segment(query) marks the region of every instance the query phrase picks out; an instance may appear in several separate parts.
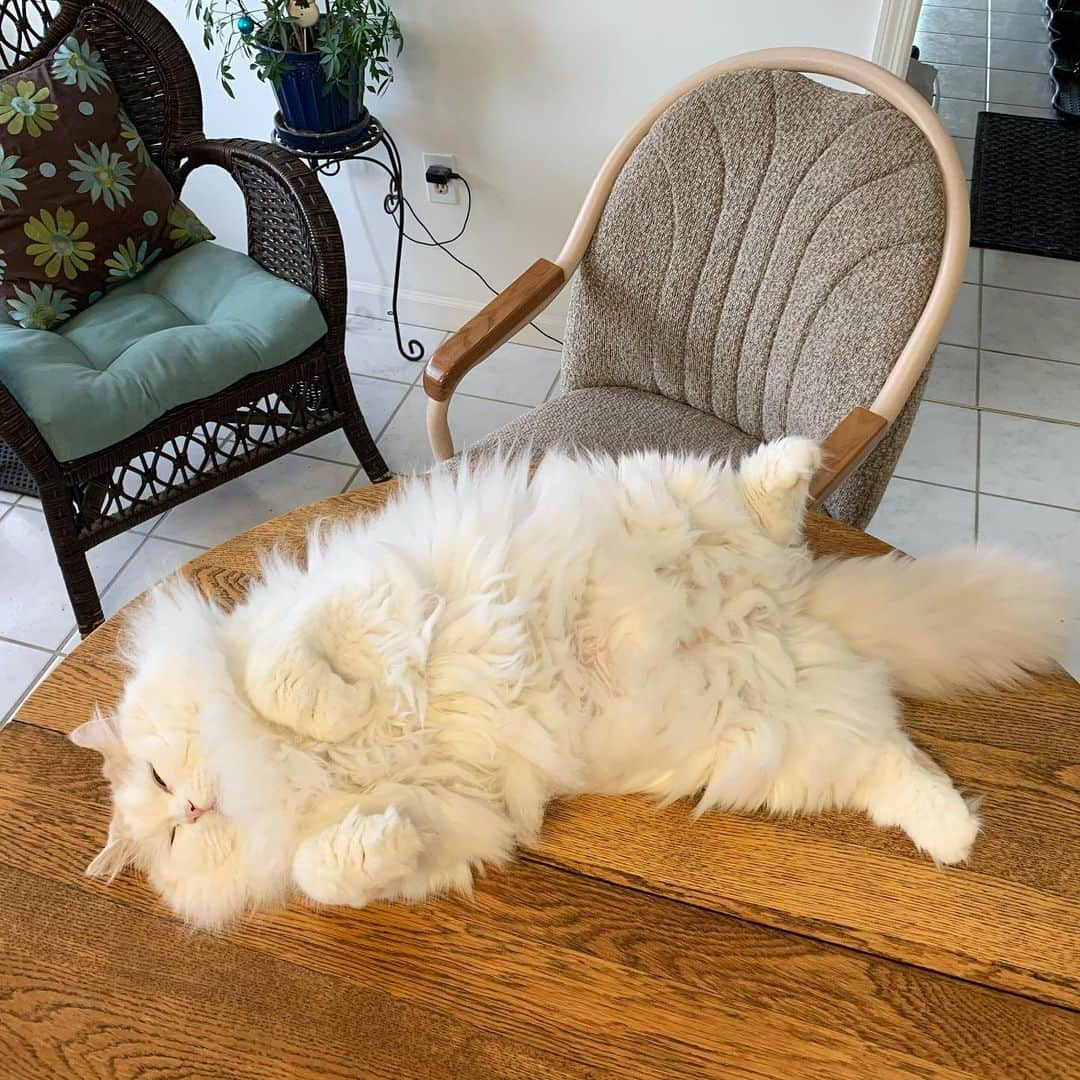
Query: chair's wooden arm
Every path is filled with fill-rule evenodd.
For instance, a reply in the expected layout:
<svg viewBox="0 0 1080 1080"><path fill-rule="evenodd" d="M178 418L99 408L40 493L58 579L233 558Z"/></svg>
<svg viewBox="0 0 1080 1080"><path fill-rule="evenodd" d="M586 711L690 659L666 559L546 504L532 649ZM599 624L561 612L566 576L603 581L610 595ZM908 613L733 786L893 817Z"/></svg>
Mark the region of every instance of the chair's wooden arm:
<svg viewBox="0 0 1080 1080"><path fill-rule="evenodd" d="M811 480L810 496L813 501L820 502L832 492L842 479L865 460L883 436L888 426L888 421L883 417L859 405L851 411L832 431L822 443L824 458L822 465Z"/></svg>
<svg viewBox="0 0 1080 1080"><path fill-rule="evenodd" d="M565 273L559 265L541 258L472 318L431 356L426 366L423 378L424 389L432 400L442 402L448 400L465 374L518 332L546 305L565 283Z"/></svg>

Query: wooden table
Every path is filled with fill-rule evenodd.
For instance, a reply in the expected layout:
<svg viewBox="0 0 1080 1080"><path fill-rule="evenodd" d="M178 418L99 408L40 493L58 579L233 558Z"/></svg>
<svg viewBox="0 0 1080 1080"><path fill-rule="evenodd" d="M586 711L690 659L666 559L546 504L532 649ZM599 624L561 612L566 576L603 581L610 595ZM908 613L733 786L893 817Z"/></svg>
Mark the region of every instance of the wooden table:
<svg viewBox="0 0 1080 1080"><path fill-rule="evenodd" d="M638 798L587 798L552 808L539 846L478 884L475 899L317 913L298 904L216 937L183 930L131 870L107 886L81 874L107 832L108 798L97 756L70 745L63 734L118 696L122 670L113 654L119 617L93 634L41 684L0 739L0 1075L7 1077L313 1077L742 1077L1080 1077L1080 797L1080 687L1062 671L1024 689L942 705L910 704L910 731L967 789L984 794L985 829L969 866L941 870L915 854L905 837L876 830L856 814L787 821L714 813L692 824L684 804L660 812ZM369 512L388 494L384 487L341 496L267 523L195 559L184 572L226 604L242 594L260 550L277 541L297 549L315 518ZM885 545L847 527L815 518L809 530L816 550L843 554L878 553Z"/></svg>

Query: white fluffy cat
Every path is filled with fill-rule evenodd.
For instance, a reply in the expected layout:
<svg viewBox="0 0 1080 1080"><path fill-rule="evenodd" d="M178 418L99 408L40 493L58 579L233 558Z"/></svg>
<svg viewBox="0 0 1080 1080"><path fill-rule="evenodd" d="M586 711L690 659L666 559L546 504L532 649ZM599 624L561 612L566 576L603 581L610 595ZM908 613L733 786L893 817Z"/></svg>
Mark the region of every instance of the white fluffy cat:
<svg viewBox="0 0 1080 1080"><path fill-rule="evenodd" d="M529 481L527 463L496 462L414 480L380 513L312 539L306 568L273 557L241 606L226 614L180 583L159 589L131 618L129 653L132 672L116 716L91 720L71 734L75 742L102 752L115 803L108 843L87 872L109 874L136 863L172 908L194 924L211 927L297 891L320 903L355 905L469 889L475 868L507 861L516 845L536 837L548 799L584 792L645 792L663 802L696 796L698 812L712 807L785 813L855 806L879 825L901 827L918 847L943 864L968 857L979 821L945 774L903 734L898 693L928 695L1007 682L1046 665L1065 645L1063 594L1054 576L1014 558L970 552L920 559L813 560L801 537L808 482L821 457L815 443L790 437L760 448L736 469L697 458L644 453L615 460L548 455Z"/></svg>

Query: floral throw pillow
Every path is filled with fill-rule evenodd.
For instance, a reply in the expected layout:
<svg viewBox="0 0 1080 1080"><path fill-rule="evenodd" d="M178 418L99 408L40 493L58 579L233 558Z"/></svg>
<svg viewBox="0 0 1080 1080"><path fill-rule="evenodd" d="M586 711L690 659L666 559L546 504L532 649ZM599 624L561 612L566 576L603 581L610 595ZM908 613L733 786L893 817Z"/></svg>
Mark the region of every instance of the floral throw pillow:
<svg viewBox="0 0 1080 1080"><path fill-rule="evenodd" d="M22 326L49 330L102 297L110 289L135 277L159 259L212 236L198 218L178 200L170 184L152 160L123 106L100 56L84 33L77 30L47 57L0 82L0 300L4 313Z"/></svg>

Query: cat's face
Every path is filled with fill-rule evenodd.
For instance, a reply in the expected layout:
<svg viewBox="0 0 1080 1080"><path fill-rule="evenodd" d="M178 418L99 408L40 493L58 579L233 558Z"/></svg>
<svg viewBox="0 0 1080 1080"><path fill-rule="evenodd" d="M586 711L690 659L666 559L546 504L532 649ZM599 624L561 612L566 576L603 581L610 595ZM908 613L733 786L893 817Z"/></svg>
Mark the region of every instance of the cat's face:
<svg viewBox="0 0 1080 1080"><path fill-rule="evenodd" d="M105 759L105 771L112 784L113 815L107 844L87 872L112 876L130 862L142 869L171 908L200 925L219 922L221 908L242 902L244 863L237 829L222 805L220 784L207 759L197 721L204 704L195 688L184 686L181 681L152 671L135 674L114 717L97 717L72 733L72 741L99 751Z"/></svg>
<svg viewBox="0 0 1080 1080"><path fill-rule="evenodd" d="M115 715L94 717L70 734L73 742L103 754L103 770L112 787L113 813L107 844L87 869L89 874L112 877L130 863L138 867L169 906L188 921L201 926L216 926L242 911L266 887L257 862L266 863L262 837L253 842L250 815L237 812L236 783L230 783L220 752L215 754L205 731L209 718L211 730L237 726L244 712L244 703L234 691L218 647L211 612L203 619L187 619L183 640L157 640L151 647L142 647ZM154 624L144 622L141 630L154 630Z"/></svg>

